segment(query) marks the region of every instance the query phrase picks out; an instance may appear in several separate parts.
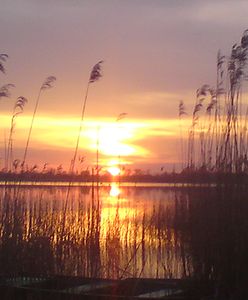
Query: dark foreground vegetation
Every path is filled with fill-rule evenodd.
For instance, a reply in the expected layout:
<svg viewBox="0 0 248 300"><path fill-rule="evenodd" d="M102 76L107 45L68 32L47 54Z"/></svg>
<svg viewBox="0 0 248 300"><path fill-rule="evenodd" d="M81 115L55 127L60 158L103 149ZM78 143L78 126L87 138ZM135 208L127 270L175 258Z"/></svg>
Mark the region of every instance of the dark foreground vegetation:
<svg viewBox="0 0 248 300"><path fill-rule="evenodd" d="M0 275L4 277L29 276L34 277L59 275L114 279L150 277L155 278L180 278L214 282L214 291L215 299L247 299L248 257L247 251L248 247L248 204L246 186L231 185L211 187L151 188L124 188L122 197L106 200L109 187L97 189L89 187L71 188L71 196L66 200L66 188L53 187L40 189L1 187L0 232ZM106 208L110 214L106 220ZM126 218L122 215L126 208Z"/></svg>
<svg viewBox="0 0 248 300"><path fill-rule="evenodd" d="M230 55L226 56L219 51L217 56L216 67L216 81L214 85L204 84L196 91L196 99L192 114L192 123L188 131L187 146L182 139L182 129L181 132L181 158L183 167L192 172L199 170L205 170L209 172L236 173L248 172L248 109L247 100L245 96L247 79L248 43L248 29L243 34L239 42L233 45ZM182 118L186 113L183 101L179 102L179 121L182 122Z"/></svg>

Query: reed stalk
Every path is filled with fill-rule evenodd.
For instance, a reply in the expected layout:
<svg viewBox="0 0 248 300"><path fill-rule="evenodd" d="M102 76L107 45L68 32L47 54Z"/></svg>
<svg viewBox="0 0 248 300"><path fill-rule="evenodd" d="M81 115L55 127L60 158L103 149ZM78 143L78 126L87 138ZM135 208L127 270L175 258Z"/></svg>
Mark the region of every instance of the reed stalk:
<svg viewBox="0 0 248 300"><path fill-rule="evenodd" d="M70 169L70 173L73 173L74 171L76 158L77 158L78 149L80 140L81 132L82 130L85 113L88 96L90 84L95 82L99 80L102 76L101 71L101 65L103 62L104 61L99 61L93 68L90 74L90 76L87 84L86 91L83 101L82 106L81 112L81 116L79 128L77 137L76 144L73 157L71 161Z"/></svg>
<svg viewBox="0 0 248 300"><path fill-rule="evenodd" d="M10 89L14 87L14 85L12 84L6 84L0 87L0 99L2 98L6 98L10 97ZM6 74L6 71L4 63L7 61L9 55L1 53L3 54L0 54L0 72L4 74ZM5 134L4 132L4 144L5 146L4 151L4 155L5 169L7 170L6 164L7 154L7 143L6 139Z"/></svg>
<svg viewBox="0 0 248 300"><path fill-rule="evenodd" d="M70 167L69 172L72 176L73 175L75 166L75 162L77 157L78 150L80 139L83 124L88 96L90 84L95 82L99 80L102 76L101 71L101 65L104 61L99 61L92 69L87 85L85 94L82 105L81 116L78 134L75 148L73 158L72 158ZM70 180L67 190L64 208L63 211L63 218L61 236L63 237L65 226L66 216L69 198L70 190L72 184L72 180Z"/></svg>
<svg viewBox="0 0 248 300"><path fill-rule="evenodd" d="M54 83L56 79L56 77L52 76L48 76L41 86L39 91L38 96L36 100L35 107L33 113L31 122L25 148L24 152L23 159L21 166L22 167L22 171L24 171L25 164L27 156L28 150L29 145L32 131L35 118L42 93L48 89L52 88Z"/></svg>
<svg viewBox="0 0 248 300"><path fill-rule="evenodd" d="M16 123L15 123L17 116L23 112L24 106L26 104L27 100L25 97L19 96L21 97L18 97L15 103L12 114L10 129L9 134L7 152L6 165L6 169L10 171L12 171L13 155L13 136L15 128Z"/></svg>

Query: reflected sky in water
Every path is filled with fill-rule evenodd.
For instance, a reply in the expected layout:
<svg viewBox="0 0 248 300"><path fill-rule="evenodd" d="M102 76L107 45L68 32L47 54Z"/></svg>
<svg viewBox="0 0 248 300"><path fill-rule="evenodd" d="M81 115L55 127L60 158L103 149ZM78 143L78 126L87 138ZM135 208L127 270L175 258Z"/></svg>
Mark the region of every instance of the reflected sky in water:
<svg viewBox="0 0 248 300"><path fill-rule="evenodd" d="M1 224L2 252L7 251L9 246L7 241L11 241L13 249L18 248L21 256L25 256L23 262L11 263L8 269L12 272L22 271L29 272L32 264L28 257L37 255L48 263L47 273L115 278L121 278L133 276L156 277L182 277L182 262L179 256L180 244L175 236L174 228L167 227L174 213L174 192L164 188L120 187L116 182L99 188L93 187L71 187L67 198L68 187L1 188ZM44 269L37 263L37 273ZM46 256L49 251L49 257Z"/></svg>
<svg viewBox="0 0 248 300"><path fill-rule="evenodd" d="M68 194L68 187L57 186L11 187L0 187L0 275L73 275L89 277L116 278L136 277L165 278L191 278L215 281L221 299L230 299L225 295L234 293L245 294L247 277L248 221L247 216L248 212L247 187L232 185L213 187L191 187L187 186L183 188L150 186L121 186L113 184L99 187L86 186L71 187Z"/></svg>

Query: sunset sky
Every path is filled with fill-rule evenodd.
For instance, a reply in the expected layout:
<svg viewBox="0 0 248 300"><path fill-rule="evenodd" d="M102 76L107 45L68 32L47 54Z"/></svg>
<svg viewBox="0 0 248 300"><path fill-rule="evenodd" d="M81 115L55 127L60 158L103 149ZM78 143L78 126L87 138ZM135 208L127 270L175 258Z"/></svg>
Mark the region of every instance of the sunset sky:
<svg viewBox="0 0 248 300"><path fill-rule="evenodd" d="M57 166L61 163L66 170L73 155L80 119L82 103L91 69L100 60L105 60L102 66L103 76L99 81L91 84L86 110L84 127L82 131L79 155L84 157L84 167L94 165L97 141L100 153L100 161L103 166L111 166L121 159L122 164L135 168L151 169L157 172L163 165L169 171L174 164L178 168L180 158L179 141L178 102L183 99L188 112L191 112L196 89L206 82L212 86L215 82L217 50L221 49L223 53L228 55L233 44L239 41L242 34L248 27L248 2L240 0L186 0L97 0L49 0L18 0L14 1L2 0L0 14L1 53L7 53L9 58L5 65L7 75L0 74L0 86L7 83L16 84L10 99L0 99L0 168L4 167L4 150L5 140L8 136L12 110L16 98L21 95L29 99L22 115L17 118L14 139L14 158L22 158L32 114L39 89L45 78L50 75L56 76L57 80L54 87L42 95L34 124L27 160L29 164ZM183 131L186 135L190 120L184 120ZM126 117L116 122L118 115L123 112L127 113Z"/></svg>

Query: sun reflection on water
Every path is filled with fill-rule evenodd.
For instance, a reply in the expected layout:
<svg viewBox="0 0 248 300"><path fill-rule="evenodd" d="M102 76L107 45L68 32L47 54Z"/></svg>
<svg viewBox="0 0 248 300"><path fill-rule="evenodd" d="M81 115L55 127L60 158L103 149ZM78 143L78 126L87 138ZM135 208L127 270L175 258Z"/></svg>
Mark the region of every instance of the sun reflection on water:
<svg viewBox="0 0 248 300"><path fill-rule="evenodd" d="M111 183L111 188L109 194L109 196L113 197L117 197L120 196L121 192L121 190L119 186L115 183Z"/></svg>
<svg viewBox="0 0 248 300"><path fill-rule="evenodd" d="M0 241L9 236L9 220L14 220L12 236L18 236L15 247L19 247L19 236L21 236L23 248L22 253L27 261L31 254L35 257L38 253L40 260L36 262L36 270L48 270L47 273L71 274L91 277L118 278L125 276L133 277L140 276L141 272L143 277L164 277L168 267L175 276L180 276L181 272L180 266L181 262L177 256L180 243L174 237L174 232L169 223L173 215L171 202L169 198L170 193L166 191L154 191L141 188L119 187L118 183L113 183L108 187L94 188L86 187L72 187L69 201L65 203L67 188L24 188L20 190L19 199L15 203L15 189L9 189L7 197L0 202L0 223L3 228L0 235ZM17 263L14 263L8 267L14 269L22 268ZM30 271L28 262L25 270ZM5 253L9 253L7 243ZM48 261L44 267L43 261ZM25 255L28 248L29 255ZM32 270L32 264L30 260L30 267Z"/></svg>

